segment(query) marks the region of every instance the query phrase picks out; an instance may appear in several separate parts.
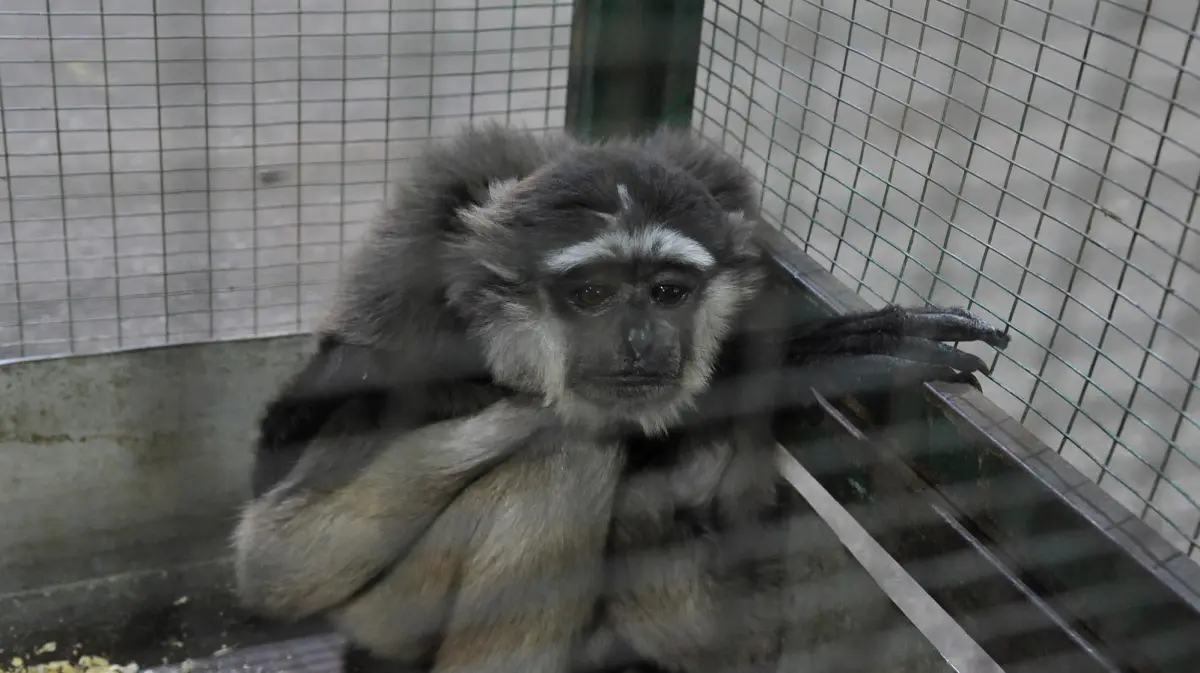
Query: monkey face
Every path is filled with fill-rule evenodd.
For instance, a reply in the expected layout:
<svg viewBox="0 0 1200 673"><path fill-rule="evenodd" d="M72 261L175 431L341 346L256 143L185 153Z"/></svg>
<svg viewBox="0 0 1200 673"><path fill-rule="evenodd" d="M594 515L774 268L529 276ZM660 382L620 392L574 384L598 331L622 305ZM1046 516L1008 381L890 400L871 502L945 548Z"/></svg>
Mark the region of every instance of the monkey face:
<svg viewBox="0 0 1200 673"><path fill-rule="evenodd" d="M544 287L553 315L562 325L567 339L566 386L586 400L608 406L669 404L679 397L685 372L695 359L693 348L697 312L705 302L704 291L708 279L702 271L685 265L656 262L634 263L611 262L582 265Z"/></svg>
<svg viewBox="0 0 1200 673"><path fill-rule="evenodd" d="M487 202L459 213L467 233L460 244L452 246L454 275L447 282L450 301L468 318L484 349L494 376L508 385L539 393L568 416L607 421L636 421L645 429L663 428L706 387L726 330L742 301L753 293L757 267L745 261L745 223L737 213L725 213L699 182L684 172L635 152L588 150L566 158L523 179L491 185Z"/></svg>

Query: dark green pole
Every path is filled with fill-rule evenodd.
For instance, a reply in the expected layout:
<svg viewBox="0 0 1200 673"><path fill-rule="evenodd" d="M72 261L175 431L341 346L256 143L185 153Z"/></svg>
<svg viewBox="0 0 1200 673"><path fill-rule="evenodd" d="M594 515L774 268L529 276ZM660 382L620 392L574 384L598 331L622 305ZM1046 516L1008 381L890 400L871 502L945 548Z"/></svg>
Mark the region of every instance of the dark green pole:
<svg viewBox="0 0 1200 673"><path fill-rule="evenodd" d="M566 124L569 131L587 137L600 138L645 132L663 124L690 126L699 55L704 0L575 0L567 99Z"/></svg>

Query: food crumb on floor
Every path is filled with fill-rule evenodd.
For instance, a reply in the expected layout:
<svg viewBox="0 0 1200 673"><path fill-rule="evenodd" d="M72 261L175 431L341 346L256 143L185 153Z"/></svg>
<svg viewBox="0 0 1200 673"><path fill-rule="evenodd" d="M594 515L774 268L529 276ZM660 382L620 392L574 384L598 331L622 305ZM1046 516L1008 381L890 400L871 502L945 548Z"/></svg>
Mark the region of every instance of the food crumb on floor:
<svg viewBox="0 0 1200 673"><path fill-rule="evenodd" d="M136 663L130 663L125 665L113 664L103 657L83 655L74 661L64 659L37 664L28 664L20 657L14 657L8 662L9 666L0 666L0 673L137 673L140 669ZM34 652L40 654L52 652L57 649L56 644L52 643L47 643Z"/></svg>

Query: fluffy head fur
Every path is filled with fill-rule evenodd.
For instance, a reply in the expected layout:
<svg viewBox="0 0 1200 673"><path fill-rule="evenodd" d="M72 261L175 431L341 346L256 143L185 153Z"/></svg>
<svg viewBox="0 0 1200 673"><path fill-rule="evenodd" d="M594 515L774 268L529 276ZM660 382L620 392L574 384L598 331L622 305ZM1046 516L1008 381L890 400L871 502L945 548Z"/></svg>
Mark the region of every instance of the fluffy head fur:
<svg viewBox="0 0 1200 673"><path fill-rule="evenodd" d="M755 293L761 274L750 233L755 221L719 202L707 185L667 157L630 143L580 147L521 179L494 181L485 202L459 211L466 233L448 248L448 292L452 306L465 317L485 350L486 361L498 382L538 394L570 420L602 425L633 422L648 433L659 434L670 427L708 385L723 340L743 303ZM640 366L652 370L654 385L626 387L611 395L594 381L619 372L631 356L617 354L625 334L634 334L651 354ZM585 286L602 277L613 297L595 310L582 310L565 297L571 285ZM656 290L674 281L686 290L683 303L666 311L645 288Z"/></svg>

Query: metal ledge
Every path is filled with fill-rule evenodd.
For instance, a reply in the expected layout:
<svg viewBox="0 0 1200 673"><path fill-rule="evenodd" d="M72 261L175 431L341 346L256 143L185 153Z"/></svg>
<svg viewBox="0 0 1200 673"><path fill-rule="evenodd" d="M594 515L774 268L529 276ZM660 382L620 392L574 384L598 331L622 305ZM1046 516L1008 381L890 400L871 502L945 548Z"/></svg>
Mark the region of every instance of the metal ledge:
<svg viewBox="0 0 1200 673"><path fill-rule="evenodd" d="M937 383L924 385L925 398L854 403L827 411L826 423L840 428L843 440L823 444L798 435L788 444L793 453L923 586L1007 670L1193 672L1200 652L1200 568L970 385ZM767 229L760 238L778 270L809 298L810 309L829 316L872 308L778 231Z"/></svg>

